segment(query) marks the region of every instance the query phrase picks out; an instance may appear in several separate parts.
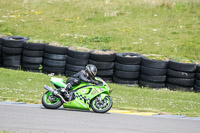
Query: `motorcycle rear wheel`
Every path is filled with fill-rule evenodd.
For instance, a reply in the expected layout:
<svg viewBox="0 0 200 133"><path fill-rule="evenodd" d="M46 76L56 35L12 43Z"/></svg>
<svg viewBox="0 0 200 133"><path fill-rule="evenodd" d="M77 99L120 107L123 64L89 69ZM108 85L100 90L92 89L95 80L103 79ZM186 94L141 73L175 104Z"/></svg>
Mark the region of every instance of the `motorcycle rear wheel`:
<svg viewBox="0 0 200 133"><path fill-rule="evenodd" d="M94 98L91 102L91 107L94 112L99 113L105 113L111 109L113 103L111 98L109 97L111 96L106 96L102 101L101 103L98 99L98 97Z"/></svg>
<svg viewBox="0 0 200 133"><path fill-rule="evenodd" d="M58 109L62 104L62 100L59 98L58 97L54 96L52 92L47 91L43 96L42 99L42 104L45 108L50 109ZM54 97L55 97L55 100L54 101L50 101L49 98L53 96Z"/></svg>

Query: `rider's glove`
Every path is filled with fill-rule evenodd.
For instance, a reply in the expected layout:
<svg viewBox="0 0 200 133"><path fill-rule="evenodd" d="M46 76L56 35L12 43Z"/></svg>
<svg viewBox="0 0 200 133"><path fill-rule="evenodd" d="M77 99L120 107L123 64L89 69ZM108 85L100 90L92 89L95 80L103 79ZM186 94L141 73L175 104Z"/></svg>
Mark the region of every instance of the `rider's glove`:
<svg viewBox="0 0 200 133"><path fill-rule="evenodd" d="M98 84L100 82L96 81L93 81L94 84Z"/></svg>

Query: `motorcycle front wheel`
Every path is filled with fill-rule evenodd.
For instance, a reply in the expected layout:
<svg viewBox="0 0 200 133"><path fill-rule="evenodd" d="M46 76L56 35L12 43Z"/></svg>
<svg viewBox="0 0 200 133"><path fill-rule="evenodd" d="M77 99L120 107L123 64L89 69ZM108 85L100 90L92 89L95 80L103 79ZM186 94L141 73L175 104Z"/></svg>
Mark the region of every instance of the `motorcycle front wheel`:
<svg viewBox="0 0 200 133"><path fill-rule="evenodd" d="M42 104L45 108L50 109L58 109L62 104L62 103L61 99L57 97L54 95L53 94L53 93L48 91L43 95L42 100Z"/></svg>
<svg viewBox="0 0 200 133"><path fill-rule="evenodd" d="M107 96L101 101L97 98L99 97L94 98L91 102L91 107L94 112L99 113L105 113L111 109L113 103L111 98L109 97L111 96Z"/></svg>

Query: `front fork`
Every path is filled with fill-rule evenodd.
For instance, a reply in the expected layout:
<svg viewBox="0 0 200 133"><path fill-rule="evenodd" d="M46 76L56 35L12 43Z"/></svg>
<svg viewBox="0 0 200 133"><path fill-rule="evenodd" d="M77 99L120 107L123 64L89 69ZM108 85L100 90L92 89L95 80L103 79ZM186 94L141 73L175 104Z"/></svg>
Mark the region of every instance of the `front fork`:
<svg viewBox="0 0 200 133"><path fill-rule="evenodd" d="M106 96L109 96L106 94L99 94L101 95L97 96L97 100L101 103L103 103L103 99L104 100Z"/></svg>
<svg viewBox="0 0 200 133"><path fill-rule="evenodd" d="M99 98L100 101L104 100L105 97L109 95L107 94L103 94L105 93L99 95L100 99Z"/></svg>

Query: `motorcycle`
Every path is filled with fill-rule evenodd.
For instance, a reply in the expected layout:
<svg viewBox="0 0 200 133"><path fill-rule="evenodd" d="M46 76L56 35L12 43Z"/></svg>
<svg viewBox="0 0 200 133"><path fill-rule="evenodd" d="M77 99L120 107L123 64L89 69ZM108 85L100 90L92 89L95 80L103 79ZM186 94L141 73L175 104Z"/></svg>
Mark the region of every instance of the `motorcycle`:
<svg viewBox="0 0 200 133"><path fill-rule="evenodd" d="M68 94L68 91L67 93L62 91L61 90L67 86L63 79L54 77L51 77L50 82L54 85L55 89L52 88L46 85L44 87L47 91L42 97L42 104L45 108L50 109L57 109L63 105L64 108L78 109L87 110L92 110L97 113L105 113L111 109L113 103L111 98L109 95L112 91L114 89L109 88L108 84L102 79L98 77L96 77L96 79L99 83L95 85L91 83L82 82L78 85L73 87L72 88ZM71 100L69 102L69 93L71 93L73 93L72 96Z"/></svg>

